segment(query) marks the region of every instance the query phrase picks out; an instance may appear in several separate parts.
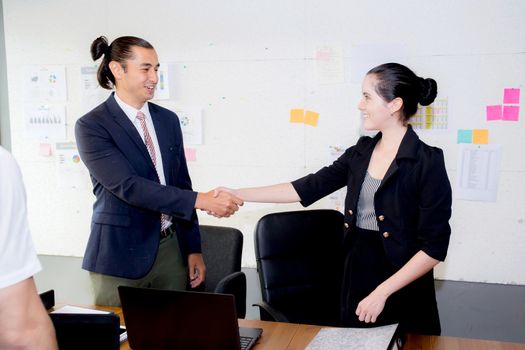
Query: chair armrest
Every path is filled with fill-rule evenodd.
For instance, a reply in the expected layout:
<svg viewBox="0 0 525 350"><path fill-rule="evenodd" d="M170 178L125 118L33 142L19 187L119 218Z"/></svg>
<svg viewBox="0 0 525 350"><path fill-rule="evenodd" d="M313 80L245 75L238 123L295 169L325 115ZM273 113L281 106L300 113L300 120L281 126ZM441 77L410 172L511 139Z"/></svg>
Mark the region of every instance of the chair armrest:
<svg viewBox="0 0 525 350"><path fill-rule="evenodd" d="M246 312L246 292L247 288L246 284L246 275L242 272L235 272L221 279L218 283L213 293L230 294L234 295L237 314L237 318L245 318Z"/></svg>
<svg viewBox="0 0 525 350"><path fill-rule="evenodd" d="M256 303L251 305L259 307L261 320L280 322L284 322L288 323L289 321L285 315L262 300L260 303Z"/></svg>

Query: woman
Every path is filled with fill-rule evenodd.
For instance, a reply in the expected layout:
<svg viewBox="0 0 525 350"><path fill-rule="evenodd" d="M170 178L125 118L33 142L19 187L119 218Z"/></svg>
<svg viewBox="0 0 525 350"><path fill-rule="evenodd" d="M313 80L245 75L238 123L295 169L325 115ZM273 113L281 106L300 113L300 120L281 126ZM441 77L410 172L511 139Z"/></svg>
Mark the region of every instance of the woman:
<svg viewBox="0 0 525 350"><path fill-rule="evenodd" d="M423 143L408 124L408 119L416 113L418 104L428 105L434 101L437 93L437 83L432 79L424 79L417 76L407 67L394 63L387 63L374 68L367 73L362 85L362 98L358 106L363 115L364 129L380 131L374 138L363 137L330 166L292 182L263 187L238 189L217 188L216 193L227 190L247 202L264 202L287 203L300 201L302 205L307 206L344 186L348 189L345 204L345 261L341 302L341 326L364 327L400 322L403 332L440 335L440 325L434 289L433 267L445 259L450 236L451 190L445 168L442 150Z"/></svg>

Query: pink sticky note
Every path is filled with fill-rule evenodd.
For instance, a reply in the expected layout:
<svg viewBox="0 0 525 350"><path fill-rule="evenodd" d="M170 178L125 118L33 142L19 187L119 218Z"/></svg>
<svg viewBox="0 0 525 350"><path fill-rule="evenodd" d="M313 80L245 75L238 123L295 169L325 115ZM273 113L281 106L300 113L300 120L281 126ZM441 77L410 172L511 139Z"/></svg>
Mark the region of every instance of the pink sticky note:
<svg viewBox="0 0 525 350"><path fill-rule="evenodd" d="M520 98L520 89L518 88L505 88L504 91L504 104L519 104Z"/></svg>
<svg viewBox="0 0 525 350"><path fill-rule="evenodd" d="M39 155L41 156L48 157L52 155L52 149L50 144L46 143L41 143L39 146Z"/></svg>
<svg viewBox="0 0 525 350"><path fill-rule="evenodd" d="M186 148L184 149L185 153L186 161L196 161L196 149L192 148Z"/></svg>
<svg viewBox="0 0 525 350"><path fill-rule="evenodd" d="M500 105L491 105L486 107L486 118L488 121L495 120L501 120L502 118L502 106Z"/></svg>
<svg viewBox="0 0 525 350"><path fill-rule="evenodd" d="M508 121L518 121L519 117L519 106L504 106L503 109L503 118L501 119Z"/></svg>

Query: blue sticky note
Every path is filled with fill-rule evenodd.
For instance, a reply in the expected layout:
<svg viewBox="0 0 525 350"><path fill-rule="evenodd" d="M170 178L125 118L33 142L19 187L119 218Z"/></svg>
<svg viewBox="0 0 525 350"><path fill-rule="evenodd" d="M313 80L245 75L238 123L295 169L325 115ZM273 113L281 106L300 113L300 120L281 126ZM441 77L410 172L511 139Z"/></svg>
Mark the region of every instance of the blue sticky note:
<svg viewBox="0 0 525 350"><path fill-rule="evenodd" d="M458 145L460 143L472 143L472 130L465 130L459 129L458 132L457 141Z"/></svg>

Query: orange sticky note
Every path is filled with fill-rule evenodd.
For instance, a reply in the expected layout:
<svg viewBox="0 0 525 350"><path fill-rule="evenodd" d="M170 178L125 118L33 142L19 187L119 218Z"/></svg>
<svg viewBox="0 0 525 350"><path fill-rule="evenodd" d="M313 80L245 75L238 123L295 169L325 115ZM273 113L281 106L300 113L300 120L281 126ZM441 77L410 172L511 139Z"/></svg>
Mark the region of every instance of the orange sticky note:
<svg viewBox="0 0 525 350"><path fill-rule="evenodd" d="M290 112L290 122L293 123L303 123L305 119L304 110L305 109L291 109Z"/></svg>
<svg viewBox="0 0 525 350"><path fill-rule="evenodd" d="M488 129L473 129L472 132L472 143L475 144L488 144L488 135L489 137Z"/></svg>
<svg viewBox="0 0 525 350"><path fill-rule="evenodd" d="M305 118L305 124L313 126L317 126L318 121L319 117L319 113L311 111L306 111Z"/></svg>

